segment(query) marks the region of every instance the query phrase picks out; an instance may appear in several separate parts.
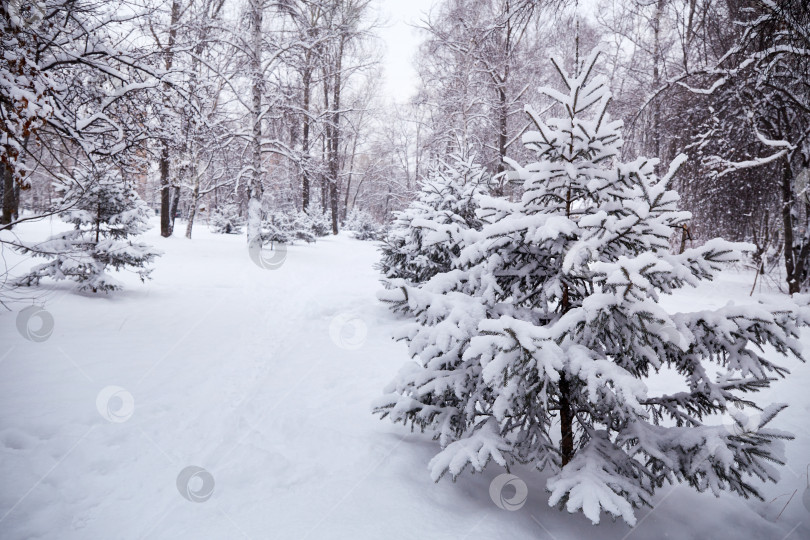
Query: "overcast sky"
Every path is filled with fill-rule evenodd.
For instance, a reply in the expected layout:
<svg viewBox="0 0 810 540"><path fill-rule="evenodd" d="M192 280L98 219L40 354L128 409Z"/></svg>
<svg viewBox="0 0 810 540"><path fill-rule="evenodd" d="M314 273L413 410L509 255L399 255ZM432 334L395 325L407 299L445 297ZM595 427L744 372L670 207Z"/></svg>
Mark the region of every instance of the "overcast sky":
<svg viewBox="0 0 810 540"><path fill-rule="evenodd" d="M392 99L399 102L404 102L416 91L416 75L413 65L414 55L420 42L419 33L408 24L417 24L419 20L424 18L435 0L380 0L381 13L388 23L380 32L387 48L384 64L385 68L385 82L383 87L386 94Z"/></svg>

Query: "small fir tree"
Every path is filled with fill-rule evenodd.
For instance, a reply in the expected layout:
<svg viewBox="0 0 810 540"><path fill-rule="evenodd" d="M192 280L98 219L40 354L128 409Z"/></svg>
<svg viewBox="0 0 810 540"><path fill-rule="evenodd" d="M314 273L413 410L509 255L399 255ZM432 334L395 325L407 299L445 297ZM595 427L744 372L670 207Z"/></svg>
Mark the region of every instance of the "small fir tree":
<svg viewBox="0 0 810 540"><path fill-rule="evenodd" d="M270 217L262 223L262 239L264 243L275 243L292 244L298 241L303 241L309 243L316 242L316 237L313 231L312 220L306 213L292 209L288 209L285 211L279 211L269 212Z"/></svg>
<svg viewBox="0 0 810 540"><path fill-rule="evenodd" d="M331 222L328 215L313 208L308 211L306 218L310 230L315 237L324 237L331 234Z"/></svg>
<svg viewBox="0 0 810 540"><path fill-rule="evenodd" d="M458 155L453 155L446 161L439 162L429 173L426 180L422 182L418 198L406 209L398 213L381 249L383 257L378 267L387 279L401 278L413 283L421 283L440 273L450 271L461 250L463 235L467 230L480 230L483 221L475 214L478 208L478 196L487 193L491 178L488 172L472 158L464 158Z"/></svg>
<svg viewBox="0 0 810 540"><path fill-rule="evenodd" d="M108 292L120 288L121 284L107 273L110 267L115 270L128 269L134 270L144 282L152 271L149 265L161 252L144 243L134 241L129 237L141 234L149 229L150 210L130 184L122 179L120 173L113 169L107 169L85 179L84 184L77 182L59 188L63 193L59 206L68 209L59 214L62 219L75 225L73 230L55 235L42 243L25 246L21 251L53 260L35 267L18 281L19 285L37 285L44 277L56 280L71 279L79 283L79 290Z"/></svg>
<svg viewBox="0 0 810 540"><path fill-rule="evenodd" d="M773 463L783 463L782 441L791 435L766 426L785 405L766 405L752 423L738 407L757 407L748 396L789 372L768 357L778 353L799 356L798 327L808 323L807 311L790 302L741 306L730 304L720 309L670 314L659 305L660 296L711 278L749 246L716 239L677 255L670 254L668 238L691 215L677 210L678 195L667 188L681 157L662 179L653 174L656 160L619 161L621 124L606 116L609 95L604 78L591 76L598 54L592 54L576 76L568 76L556 61L565 90L542 89L564 110L563 117L544 121L528 108L535 129L523 138L538 160L524 167L510 161L525 185L519 201L480 197L481 215L489 216L480 232L469 233L454 269L440 273L418 286L397 279L380 297L415 320L399 332L418 362L407 365L374 406L377 414L433 432L443 450L429 463L433 479L458 475L468 466L480 472L492 459L505 468L516 462L551 468L549 504L582 512L596 524L602 510L635 524L634 508L650 505L653 492L665 483L684 482L699 490L730 490L746 497L761 497L752 479L774 481L779 477ZM644 381L660 369L669 373L678 389L668 393L651 393ZM720 424L717 416L727 414L734 418L735 430Z"/></svg>
<svg viewBox="0 0 810 540"><path fill-rule="evenodd" d="M371 214L366 211L359 208L355 207L349 213L344 223L344 229L351 231L352 235L355 239L367 241L370 240L379 240L381 228Z"/></svg>
<svg viewBox="0 0 810 540"><path fill-rule="evenodd" d="M239 214L239 209L238 205L232 203L228 203L216 208L211 219L210 229L213 233L220 234L241 234L244 224L244 220Z"/></svg>

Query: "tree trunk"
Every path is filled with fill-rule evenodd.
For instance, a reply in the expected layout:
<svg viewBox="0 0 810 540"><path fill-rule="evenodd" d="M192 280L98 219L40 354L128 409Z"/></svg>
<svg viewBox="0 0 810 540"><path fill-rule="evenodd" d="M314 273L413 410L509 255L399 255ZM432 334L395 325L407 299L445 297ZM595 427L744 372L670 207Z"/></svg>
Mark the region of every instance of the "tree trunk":
<svg viewBox="0 0 810 540"><path fill-rule="evenodd" d="M499 108L498 112L499 116L499 128L498 141L499 159L497 171L498 173L502 173L505 169L504 157L506 156L507 134L507 123L508 117L507 100L506 89L501 85L498 89L498 98Z"/></svg>
<svg viewBox="0 0 810 540"><path fill-rule="evenodd" d="M345 196L343 212L343 218L345 219L348 215L348 207L352 177L356 153L358 136L356 134L353 141L352 148L352 153L350 159L349 168L347 176L347 184L345 190Z"/></svg>
<svg viewBox="0 0 810 540"><path fill-rule="evenodd" d="M173 232L175 224L175 220L177 216L180 196L180 187L176 186L174 189L174 193L171 204L171 209L170 213L171 217L171 228Z"/></svg>
<svg viewBox="0 0 810 540"><path fill-rule="evenodd" d="M688 227L685 223L684 225L682 225L680 248L679 249L679 254L683 254L685 249L686 243L689 238L689 232Z"/></svg>
<svg viewBox="0 0 810 540"><path fill-rule="evenodd" d="M334 75L331 123L330 152L329 158L330 186L329 192L332 228L332 232L335 236L339 232L338 225L338 216L339 210L338 205L339 197L338 193L339 167L340 119L340 108L342 80L341 74L345 37L341 35L340 42L335 60L335 70Z"/></svg>
<svg viewBox="0 0 810 540"><path fill-rule="evenodd" d="M187 239L192 239L192 230L198 206L200 189L199 184L199 176L196 176L194 187L192 191L187 226L185 235Z"/></svg>
<svg viewBox="0 0 810 540"><path fill-rule="evenodd" d="M573 425L574 415L571 402L571 387L564 371L560 377L559 387L560 393L559 399L561 430L561 454L563 467L569 463L574 455L574 438ZM571 309L569 291L567 284L563 284L560 306L562 317ZM566 215L570 220L571 212L571 194L569 189L566 199Z"/></svg>
<svg viewBox="0 0 810 540"><path fill-rule="evenodd" d="M789 160L785 159L781 186L782 202L782 214L784 233L784 252L786 275L789 294L799 293L800 288L800 282L798 278L794 232L794 215L793 215L795 203L792 177Z"/></svg>
<svg viewBox="0 0 810 540"><path fill-rule="evenodd" d="M160 180L161 222L161 236L168 237L172 235L172 230L170 212L170 191L169 168L169 151L167 143L165 141L162 145L161 155L159 160Z"/></svg>
<svg viewBox="0 0 810 540"><path fill-rule="evenodd" d="M159 162L161 194L161 236L168 237L173 233L170 203L170 186L169 169L170 157L168 140L162 141L161 156ZM170 22L167 44L164 49L166 70L170 71L173 64L173 49L175 42L177 30L177 26L180 16L180 4L179 0L172 0ZM164 84L164 89L167 93L169 89L168 85Z"/></svg>
<svg viewBox="0 0 810 540"><path fill-rule="evenodd" d="M660 21L663 16L664 0L658 0L655 15L652 22L654 38L653 49L653 91L657 91L661 86L662 57L660 43ZM653 153L656 158L661 159L661 108L659 99L655 99L652 104L653 108ZM657 176L660 172L660 164L654 165L654 171Z"/></svg>
<svg viewBox="0 0 810 540"><path fill-rule="evenodd" d="M386 220L388 216L391 198L391 187L389 183L385 199L383 215Z"/></svg>
<svg viewBox="0 0 810 540"><path fill-rule="evenodd" d="M320 175L321 185L321 213L326 215L328 208L328 190L327 186L328 182L325 175Z"/></svg>
<svg viewBox="0 0 810 540"><path fill-rule="evenodd" d="M252 101L251 110L252 132L251 136L252 158L252 173L248 188L247 240L249 244L261 237L261 204L263 193L263 189L261 173L262 164L261 159L261 108L263 84L263 75L261 71L262 25L263 18L262 0L251 0L251 16L252 48L250 62L250 69L252 81Z"/></svg>
<svg viewBox="0 0 810 540"><path fill-rule="evenodd" d="M99 202L96 209L96 216L95 225L96 223L95 232L95 242L96 246L99 243L100 235L101 211L102 212L101 204Z"/></svg>
<svg viewBox="0 0 810 540"><path fill-rule="evenodd" d="M13 193L14 191L14 205L12 218L15 221L19 220L19 214L21 194L21 183L17 182L14 182Z"/></svg>
<svg viewBox="0 0 810 540"><path fill-rule="evenodd" d="M306 57L307 64L303 76L303 108L304 114L302 132L302 208L304 212L308 212L310 201L309 157L310 116L309 115L311 92L311 80L312 70L309 65L311 53L308 51Z"/></svg>
<svg viewBox="0 0 810 540"><path fill-rule="evenodd" d="M569 463L574 455L573 416L570 399L570 394L571 390L565 374L561 374L559 383L560 395L559 403L560 407L561 437L561 445L562 465L563 467Z"/></svg>
<svg viewBox="0 0 810 540"><path fill-rule="evenodd" d="M3 169L3 186L2 209L2 217L0 217L0 224L5 225L12 223L16 205L14 194L14 189L13 172L8 166L0 165Z"/></svg>

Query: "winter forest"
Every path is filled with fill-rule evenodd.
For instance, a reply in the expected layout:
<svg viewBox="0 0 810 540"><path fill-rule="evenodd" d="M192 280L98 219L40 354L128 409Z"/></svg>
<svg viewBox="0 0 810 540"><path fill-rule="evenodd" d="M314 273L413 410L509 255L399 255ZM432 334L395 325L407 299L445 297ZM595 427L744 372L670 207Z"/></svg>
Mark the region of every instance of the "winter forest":
<svg viewBox="0 0 810 540"><path fill-rule="evenodd" d="M583 539L810 539L810 206L810 8L809 0L2 0L0 31L0 538Z"/></svg>

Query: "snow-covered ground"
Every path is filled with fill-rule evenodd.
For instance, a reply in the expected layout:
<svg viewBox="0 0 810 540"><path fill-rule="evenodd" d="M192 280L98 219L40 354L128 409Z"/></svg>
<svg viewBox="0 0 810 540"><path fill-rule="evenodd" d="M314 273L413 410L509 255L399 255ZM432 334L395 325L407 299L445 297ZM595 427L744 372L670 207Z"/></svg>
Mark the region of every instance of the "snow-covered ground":
<svg viewBox="0 0 810 540"><path fill-rule="evenodd" d="M426 465L438 448L430 437L373 417L369 405L406 359L405 346L388 338L398 322L374 297L379 288L375 246L342 235L319 240L317 244L290 247L285 263L277 270L260 269L249 259L243 236L213 235L199 225L191 242L181 237L160 239L155 228L145 238L164 252L149 283L141 284L134 275L120 274L126 290L108 295L73 294L68 283L34 289L55 323L52 336L38 343L24 339L17 328L17 313L29 304L13 303L0 317L0 538L96 538L463 539L541 539L750 538L779 540L810 538L810 494L807 471L810 460L810 366L786 359L794 374L760 395L759 402L780 401L791 405L773 424L797 435L787 446L788 461L779 484L765 486L766 502L745 501L733 495L698 494L687 486L666 487L657 493L655 509L639 510L636 528L606 518L595 528L586 518L547 507L544 475L522 466L512 471L529 486L527 503L517 511L500 510L489 497L490 481L503 472L493 464L483 473L432 483ZM688 310L747 301L753 275L728 271L721 280L666 300L671 309ZM21 226L18 234L29 240L43 238L58 224L34 223ZM5 250L0 263L21 271L31 263ZM805 332L805 347L810 353L810 331Z"/></svg>

